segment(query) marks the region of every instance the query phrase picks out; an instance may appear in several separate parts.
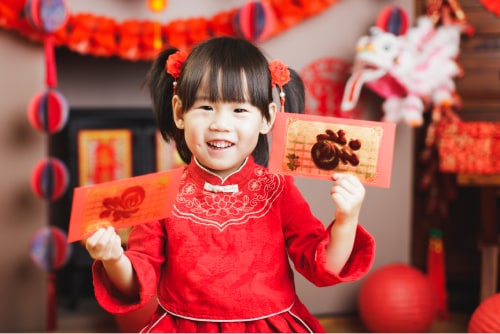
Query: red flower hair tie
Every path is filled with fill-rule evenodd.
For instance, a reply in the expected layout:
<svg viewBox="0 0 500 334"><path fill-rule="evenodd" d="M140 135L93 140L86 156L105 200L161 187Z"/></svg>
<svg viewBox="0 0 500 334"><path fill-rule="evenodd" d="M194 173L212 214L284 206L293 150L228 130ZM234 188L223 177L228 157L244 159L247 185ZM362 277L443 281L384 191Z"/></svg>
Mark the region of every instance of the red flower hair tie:
<svg viewBox="0 0 500 334"><path fill-rule="evenodd" d="M279 112L284 112L285 94L282 87L290 81L290 72L287 66L279 60L274 60L269 63L269 68L271 73L272 79L272 86L276 85L279 87L280 93L279 92L281 107Z"/></svg>
<svg viewBox="0 0 500 334"><path fill-rule="evenodd" d="M183 65L187 58L187 53L183 51L180 50L173 53L168 56L165 67L166 72L171 75L174 79L173 86L174 94L176 94L176 90L177 80L179 78L182 68Z"/></svg>

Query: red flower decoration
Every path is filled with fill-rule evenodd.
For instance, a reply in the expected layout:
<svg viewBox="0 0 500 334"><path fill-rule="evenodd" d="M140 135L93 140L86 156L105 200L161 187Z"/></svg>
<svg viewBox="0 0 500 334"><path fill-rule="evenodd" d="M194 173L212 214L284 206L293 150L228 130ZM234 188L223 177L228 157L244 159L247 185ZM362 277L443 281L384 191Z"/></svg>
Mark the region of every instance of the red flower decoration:
<svg viewBox="0 0 500 334"><path fill-rule="evenodd" d="M166 62L166 67L165 65L166 72L170 74L174 79L177 79L180 75L182 67L187 58L187 53L183 51L177 51L169 56Z"/></svg>
<svg viewBox="0 0 500 334"><path fill-rule="evenodd" d="M290 73L287 66L283 64L280 60L274 60L269 63L269 67L272 77L272 85L278 85L281 91L283 87L283 85L287 84L290 80Z"/></svg>

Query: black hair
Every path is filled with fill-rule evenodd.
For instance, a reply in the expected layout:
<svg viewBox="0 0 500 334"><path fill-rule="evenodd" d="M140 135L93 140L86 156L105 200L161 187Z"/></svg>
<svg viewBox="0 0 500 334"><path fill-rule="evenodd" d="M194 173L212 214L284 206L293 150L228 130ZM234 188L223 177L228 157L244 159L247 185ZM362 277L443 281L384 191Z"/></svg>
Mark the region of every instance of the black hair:
<svg viewBox="0 0 500 334"><path fill-rule="evenodd" d="M283 87L283 91L285 95L284 111L290 113L305 114L305 86L303 81L299 73L292 68L288 67L290 75L290 80ZM276 104L280 104L279 89L276 85L274 90L275 96L274 96ZM264 160L261 160L261 165L268 168L269 158L269 153Z"/></svg>
<svg viewBox="0 0 500 334"><path fill-rule="evenodd" d="M282 87L285 94L285 98L284 111L286 112L303 114L305 111L305 88L304 83L302 79L298 73L292 68L288 68L290 73L290 81Z"/></svg>
<svg viewBox="0 0 500 334"><path fill-rule="evenodd" d="M260 49L247 40L233 37L215 37L202 42L193 48L182 67L181 74L177 79L176 92L182 102L182 111L186 112L192 107L196 99L196 95L204 77L207 76L209 84L206 88L208 97L210 101L247 102L255 106L259 109L266 120L270 121L269 105L272 101L272 95L271 76L267 60ZM146 80L152 102L153 111L156 117L157 126L164 140L168 142L174 140L180 156L184 162L189 163L192 155L185 142L184 131L177 128L174 121L172 103L174 78L165 71L165 65L169 56L177 51L176 47L161 51L150 68ZM260 163L266 160L268 155L268 146L266 134L259 134L258 142L252 154L256 162ZM246 81L247 87L242 87L243 77Z"/></svg>

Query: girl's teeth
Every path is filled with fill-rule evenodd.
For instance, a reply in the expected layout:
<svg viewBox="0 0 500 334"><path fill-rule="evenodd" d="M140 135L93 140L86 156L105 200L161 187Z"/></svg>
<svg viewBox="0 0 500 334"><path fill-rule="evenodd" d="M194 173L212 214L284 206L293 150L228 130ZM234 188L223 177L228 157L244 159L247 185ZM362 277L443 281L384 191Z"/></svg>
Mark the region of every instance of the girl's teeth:
<svg viewBox="0 0 500 334"><path fill-rule="evenodd" d="M210 145L215 147L218 148L225 148L230 146L230 144L228 143L210 143Z"/></svg>

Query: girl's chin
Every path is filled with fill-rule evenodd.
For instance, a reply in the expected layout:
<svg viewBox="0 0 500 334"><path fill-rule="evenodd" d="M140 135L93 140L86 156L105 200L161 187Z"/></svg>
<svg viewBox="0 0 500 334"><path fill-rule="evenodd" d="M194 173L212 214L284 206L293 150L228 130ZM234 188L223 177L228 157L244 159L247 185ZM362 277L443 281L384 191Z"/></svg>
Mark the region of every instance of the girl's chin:
<svg viewBox="0 0 500 334"><path fill-rule="evenodd" d="M228 175L239 169L243 163L243 162L235 164L228 164L227 161L225 162L217 163L211 162L213 163L205 164L201 163L202 166L213 173L217 174L218 175Z"/></svg>

